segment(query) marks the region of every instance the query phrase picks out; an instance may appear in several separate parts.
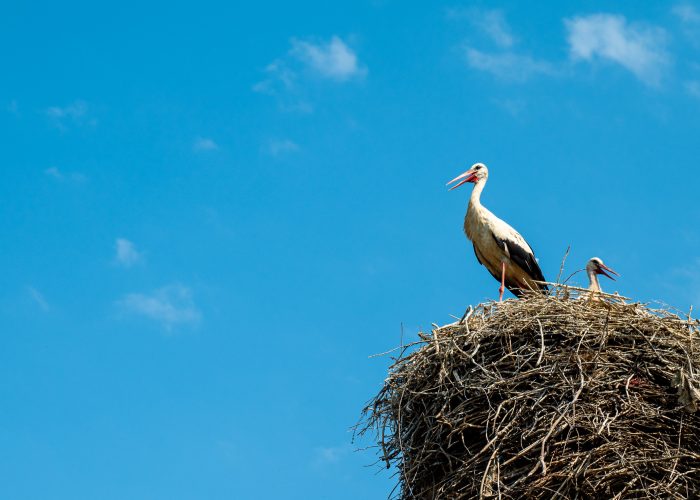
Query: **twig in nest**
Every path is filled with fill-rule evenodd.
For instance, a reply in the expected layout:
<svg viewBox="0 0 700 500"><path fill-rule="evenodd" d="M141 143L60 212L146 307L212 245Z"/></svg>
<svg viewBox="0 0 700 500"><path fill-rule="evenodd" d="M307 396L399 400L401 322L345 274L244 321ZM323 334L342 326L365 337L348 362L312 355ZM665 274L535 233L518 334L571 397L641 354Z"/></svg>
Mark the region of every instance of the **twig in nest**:
<svg viewBox="0 0 700 500"><path fill-rule="evenodd" d="M565 263L570 251L571 247L572 246L568 245L565 253L562 259L559 271L556 282L560 284L561 277L564 269Z"/></svg>

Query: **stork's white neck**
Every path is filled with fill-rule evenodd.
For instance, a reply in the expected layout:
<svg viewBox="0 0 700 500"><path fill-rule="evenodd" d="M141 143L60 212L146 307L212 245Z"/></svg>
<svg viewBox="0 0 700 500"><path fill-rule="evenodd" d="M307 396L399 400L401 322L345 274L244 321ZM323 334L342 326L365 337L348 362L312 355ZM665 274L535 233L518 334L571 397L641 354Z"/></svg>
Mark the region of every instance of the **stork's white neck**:
<svg viewBox="0 0 700 500"><path fill-rule="evenodd" d="M486 183L486 179L479 179L475 184L470 197L469 206L481 207L480 197Z"/></svg>
<svg viewBox="0 0 700 500"><path fill-rule="evenodd" d="M586 271L588 272L587 273L589 278L589 290L597 292L601 292L602 291L600 287L597 275L595 271L591 269Z"/></svg>

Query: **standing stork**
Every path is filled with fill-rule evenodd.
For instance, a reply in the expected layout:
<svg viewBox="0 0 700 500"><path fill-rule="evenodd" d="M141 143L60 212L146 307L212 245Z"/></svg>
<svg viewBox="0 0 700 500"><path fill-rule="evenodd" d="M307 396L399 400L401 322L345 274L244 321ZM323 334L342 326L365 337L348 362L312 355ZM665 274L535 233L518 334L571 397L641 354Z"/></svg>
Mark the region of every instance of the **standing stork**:
<svg viewBox="0 0 700 500"><path fill-rule="evenodd" d="M464 223L464 230L468 239L472 242L475 254L479 263L485 266L495 279L501 283L499 290L499 301L502 301L505 288L509 289L516 297L522 297L524 290L548 290L547 285L535 282L545 280L531 247L519 233L505 222L497 217L481 204L480 197L488 178L488 169L483 163L476 163L467 171L446 184L448 185L460 181L449 189L452 190L466 183L474 183Z"/></svg>
<svg viewBox="0 0 700 500"><path fill-rule="evenodd" d="M597 257L593 257L588 262L586 266L586 270L589 280L589 285L588 289L592 292L602 292L601 288L598 281L598 275L601 274L615 281L615 278L607 272L614 274L615 276L619 276L619 274L604 264L602 260Z"/></svg>

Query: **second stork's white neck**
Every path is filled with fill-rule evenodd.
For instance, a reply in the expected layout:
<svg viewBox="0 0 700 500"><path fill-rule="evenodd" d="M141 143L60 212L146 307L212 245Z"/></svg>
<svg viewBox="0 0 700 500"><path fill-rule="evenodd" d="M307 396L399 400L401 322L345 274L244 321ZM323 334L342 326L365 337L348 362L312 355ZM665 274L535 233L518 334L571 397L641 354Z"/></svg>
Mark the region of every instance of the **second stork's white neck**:
<svg viewBox="0 0 700 500"><path fill-rule="evenodd" d="M589 290L597 292L601 292L602 291L600 287L597 275L595 271L591 269L592 270L587 270L587 272L589 279Z"/></svg>

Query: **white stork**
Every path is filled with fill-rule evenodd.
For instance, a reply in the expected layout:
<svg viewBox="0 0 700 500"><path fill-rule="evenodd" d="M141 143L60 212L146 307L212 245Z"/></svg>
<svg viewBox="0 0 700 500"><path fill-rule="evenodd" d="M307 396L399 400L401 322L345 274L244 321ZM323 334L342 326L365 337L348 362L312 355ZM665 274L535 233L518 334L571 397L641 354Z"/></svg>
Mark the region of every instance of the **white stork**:
<svg viewBox="0 0 700 500"><path fill-rule="evenodd" d="M531 247L519 233L509 225L497 217L481 204L480 197L488 178L488 169L483 163L476 163L467 171L446 184L448 185L460 181L449 189L452 190L466 183L474 183L464 223L464 230L468 239L472 242L475 254L478 260L501 284L499 291L499 301L502 301L505 288L509 289L516 297L521 297L524 290L548 290L547 285L535 282L545 280Z"/></svg>
<svg viewBox="0 0 700 500"><path fill-rule="evenodd" d="M602 260L597 257L593 257L588 262L586 266L586 270L589 280L589 285L588 289L592 292L602 292L601 288L599 284L597 275L601 274L613 280L616 279L607 272L614 274L615 276L619 276L619 274L604 264Z"/></svg>

